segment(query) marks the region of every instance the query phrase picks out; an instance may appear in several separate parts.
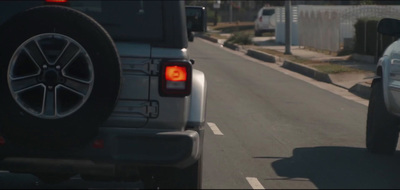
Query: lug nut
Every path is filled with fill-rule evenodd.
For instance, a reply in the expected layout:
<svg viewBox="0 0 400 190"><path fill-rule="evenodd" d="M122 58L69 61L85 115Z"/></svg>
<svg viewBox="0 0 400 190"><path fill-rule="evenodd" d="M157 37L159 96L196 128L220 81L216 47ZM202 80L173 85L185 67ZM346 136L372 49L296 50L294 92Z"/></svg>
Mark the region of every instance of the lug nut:
<svg viewBox="0 0 400 190"><path fill-rule="evenodd" d="M58 69L62 68L58 65L56 67L56 69L60 70Z"/></svg>
<svg viewBox="0 0 400 190"><path fill-rule="evenodd" d="M43 69L47 69L49 67L47 65L43 65Z"/></svg>

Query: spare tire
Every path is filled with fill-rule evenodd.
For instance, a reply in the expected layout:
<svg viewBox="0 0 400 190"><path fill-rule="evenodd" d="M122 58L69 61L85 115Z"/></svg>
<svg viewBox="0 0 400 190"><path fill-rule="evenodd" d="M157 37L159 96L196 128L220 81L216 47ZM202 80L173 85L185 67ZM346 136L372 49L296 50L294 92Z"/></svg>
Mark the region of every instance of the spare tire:
<svg viewBox="0 0 400 190"><path fill-rule="evenodd" d="M115 45L109 34L93 19L85 14L71 8L59 6L40 6L25 11L12 17L0 27L0 132L6 139L26 146L31 145L43 148L47 147L56 148L81 145L87 142L97 134L99 125L107 119L115 106L121 86L121 65Z"/></svg>

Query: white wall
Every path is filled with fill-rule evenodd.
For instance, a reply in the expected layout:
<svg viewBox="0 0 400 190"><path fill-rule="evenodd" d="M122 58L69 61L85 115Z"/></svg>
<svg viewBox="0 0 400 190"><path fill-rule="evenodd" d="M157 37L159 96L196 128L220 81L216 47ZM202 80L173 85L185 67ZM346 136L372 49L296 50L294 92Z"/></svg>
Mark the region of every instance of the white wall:
<svg viewBox="0 0 400 190"><path fill-rule="evenodd" d="M348 6L328 6L306 5L299 5L297 6L292 6L292 16L293 18L291 27L292 41L292 45L296 45L309 47L321 50L326 50L334 52L338 52L343 48L345 39L348 41L353 39L355 34L354 24L357 22L357 19L366 17L383 18L385 17L400 18L400 6L384 6L370 5ZM285 43L285 7L278 7L276 13L277 24L275 36L278 43Z"/></svg>

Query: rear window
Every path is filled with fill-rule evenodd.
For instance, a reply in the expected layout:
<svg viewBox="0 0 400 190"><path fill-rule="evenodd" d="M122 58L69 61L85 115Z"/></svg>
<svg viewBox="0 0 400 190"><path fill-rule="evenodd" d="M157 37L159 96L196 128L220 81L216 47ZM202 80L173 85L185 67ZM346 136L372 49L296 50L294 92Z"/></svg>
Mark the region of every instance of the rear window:
<svg viewBox="0 0 400 190"><path fill-rule="evenodd" d="M71 0L69 5L73 8L81 11L89 15L98 21L110 34L114 40L127 41L135 40L136 41L145 41L158 42L163 40L164 33L163 28L163 5L162 1L146 1L142 0L126 1L92 1L75 1Z"/></svg>
<svg viewBox="0 0 400 190"><path fill-rule="evenodd" d="M264 9L262 13L263 16L270 16L274 14L275 12L275 10L273 9Z"/></svg>

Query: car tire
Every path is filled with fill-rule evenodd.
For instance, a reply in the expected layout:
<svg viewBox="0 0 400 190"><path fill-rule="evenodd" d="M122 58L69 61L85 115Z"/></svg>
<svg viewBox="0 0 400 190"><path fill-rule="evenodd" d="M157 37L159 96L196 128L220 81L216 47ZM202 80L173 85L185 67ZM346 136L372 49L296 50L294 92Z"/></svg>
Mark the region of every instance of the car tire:
<svg viewBox="0 0 400 190"><path fill-rule="evenodd" d="M99 125L108 118L115 106L121 86L121 66L119 58L114 42L107 32L94 20L88 16L71 8L59 6L40 6L25 11L12 17L0 27L0 129L0 133L8 140L24 146L31 146L43 148L58 148L76 146L80 146L90 141L97 133Z"/></svg>
<svg viewBox="0 0 400 190"><path fill-rule="evenodd" d="M181 169L177 168L160 167L146 168L142 168L140 172L142 177L143 184L145 189L202 189L202 158L201 158L193 164L186 168Z"/></svg>
<svg viewBox="0 0 400 190"><path fill-rule="evenodd" d="M366 136L366 142L367 150L372 153L377 154L387 154L389 155L394 153L396 149L397 144L399 135L399 128L400 120L395 116L388 112L384 100L382 79L374 79L372 86L371 94L368 109L367 119Z"/></svg>

